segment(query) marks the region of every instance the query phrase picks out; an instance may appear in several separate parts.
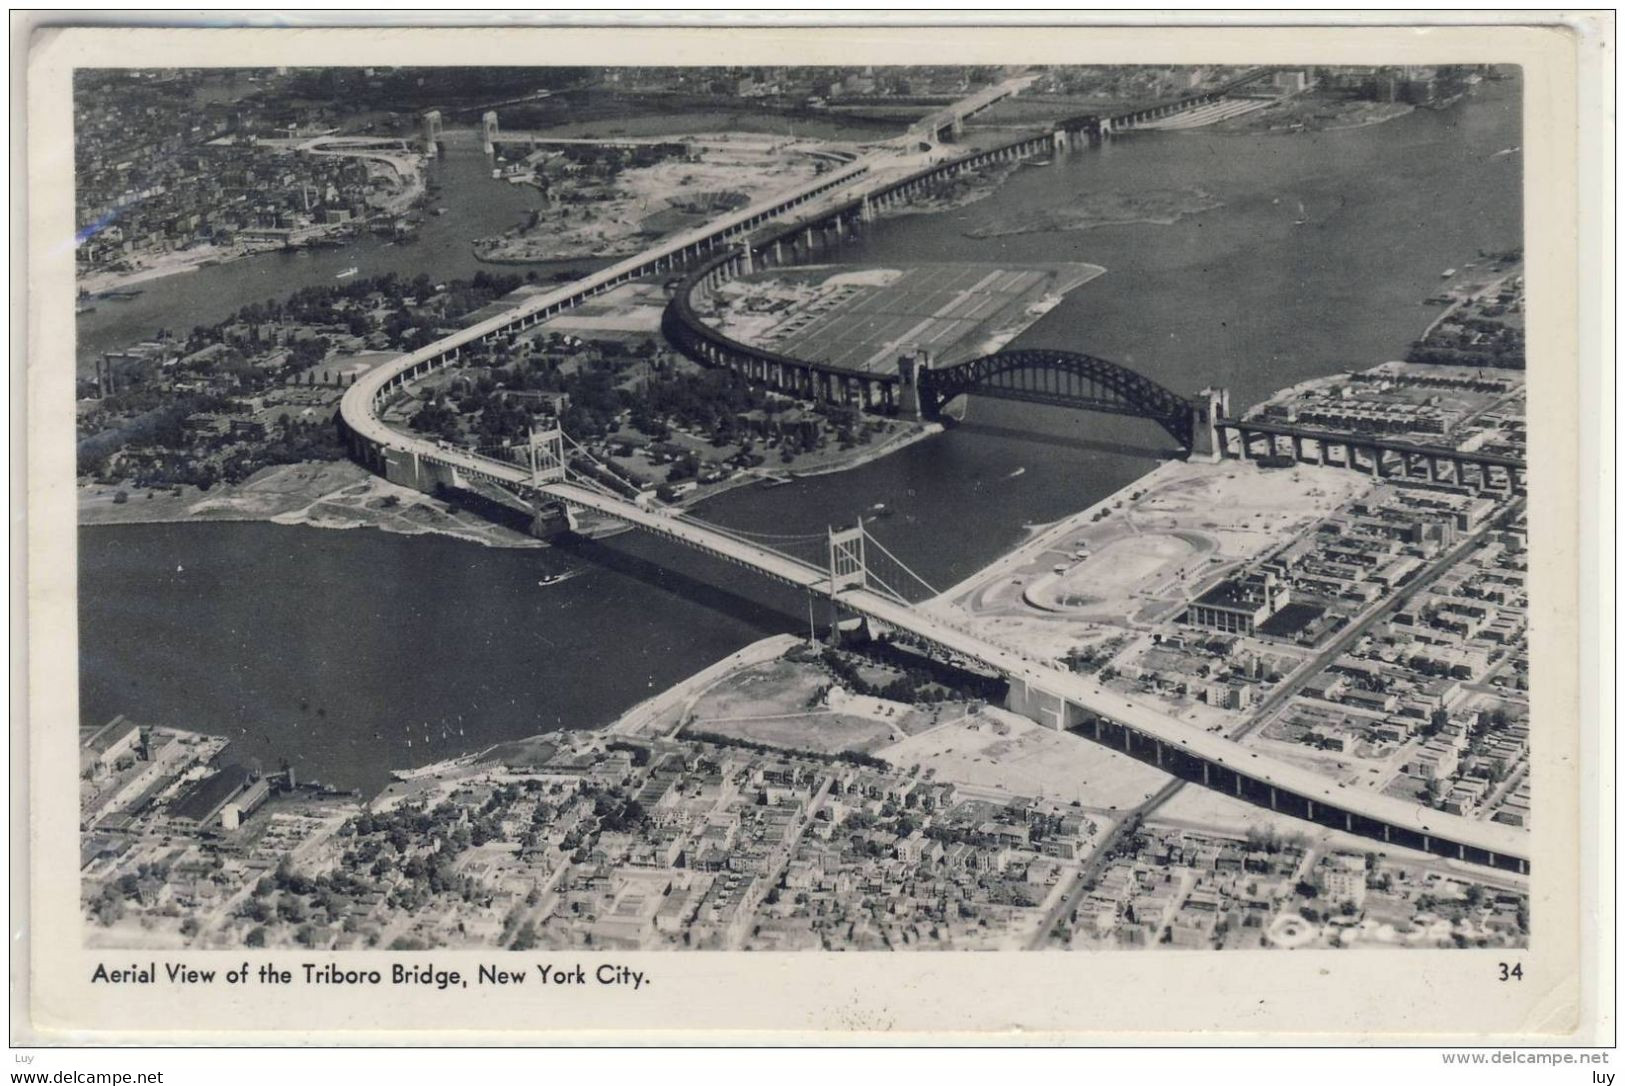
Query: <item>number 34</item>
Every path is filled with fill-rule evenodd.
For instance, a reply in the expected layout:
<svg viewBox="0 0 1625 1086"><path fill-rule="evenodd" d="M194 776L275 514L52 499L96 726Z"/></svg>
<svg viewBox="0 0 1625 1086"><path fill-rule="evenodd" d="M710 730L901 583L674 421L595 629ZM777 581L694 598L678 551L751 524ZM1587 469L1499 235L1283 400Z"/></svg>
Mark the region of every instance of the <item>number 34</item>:
<svg viewBox="0 0 1625 1086"><path fill-rule="evenodd" d="M1498 965L1499 972L1498 980L1504 982L1514 979L1520 981L1524 978L1521 962L1511 964L1501 961Z"/></svg>

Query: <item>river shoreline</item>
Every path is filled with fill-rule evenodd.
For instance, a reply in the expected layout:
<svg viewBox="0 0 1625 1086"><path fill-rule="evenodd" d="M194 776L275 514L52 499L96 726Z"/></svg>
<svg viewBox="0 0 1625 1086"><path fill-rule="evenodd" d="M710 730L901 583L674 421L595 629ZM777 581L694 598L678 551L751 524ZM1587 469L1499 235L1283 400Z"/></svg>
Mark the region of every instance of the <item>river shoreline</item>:
<svg viewBox="0 0 1625 1086"><path fill-rule="evenodd" d="M536 579L571 563L567 555L449 551L426 541L412 553L357 536L332 544L234 530L195 548L140 532L83 549L81 627L88 661L98 652L107 665L86 670L88 714L124 712L180 721L204 712L228 721L238 704L267 705L266 691L327 702L337 739L311 735L292 710L270 703L266 736L244 736L242 748L267 759L286 749L324 779L360 779L403 756L368 739L373 719L473 712L487 727L478 744L470 725L468 751L484 750L492 737L564 732L627 715L621 711L774 631L795 628L757 604L779 590L715 572L683 552L661 555L631 540L626 559L539 594ZM1046 246L1041 234L978 246L923 209L854 243L853 259L884 264L962 259L1096 260L1114 272L1087 306L1060 307L1021 341L1139 363L1162 384L1187 392L1209 382L1235 388L1238 403L1350 364L1367 353L1395 358L1426 320L1412 291L1437 287L1448 254L1510 248L1520 240L1514 216L1488 197L1462 210L1463 226L1447 229L1409 203L1352 186L1344 223L1327 240L1343 257L1304 265L1304 295L1347 297L1336 322L1311 321L1305 307L1259 305L1257 285L1292 262L1299 234L1270 234L1269 195L1297 196L1320 175L1311 140L1269 140L1253 162L1219 161L1214 190L1257 189L1265 211L1240 204L1178 227L1092 231ZM1000 415L1003 428L968 442L950 433L844 480L751 488L749 478L700 500L740 491L702 516L763 531L812 532L882 498L896 516L875 527L933 583L963 583L1123 495L1163 465L1136 459L1153 445L1110 417L1089 417L1087 425L1039 417L1036 429L1063 439L1041 449L1010 431L1017 423ZM1461 176L1492 179L1516 172L1490 152L1520 143L1516 120L1444 127L1424 109L1370 138L1346 141L1365 172L1406 182L1398 192L1477 192ZM1125 140L1113 154L1059 161L1053 170L1024 170L1019 200L992 194L995 204L1064 201L1086 181L1130 191L1161 185L1208 145L1193 132L1176 139ZM192 579L209 567L192 550L236 574L229 592L150 607L180 557ZM346 668L343 682L324 681L321 669L294 678L258 663L320 652L336 657L370 647L369 668ZM295 549L310 560L306 581L263 592L248 556L269 561ZM1161 304L1188 269L1230 260L1210 290L1194 290L1178 305ZM339 595L331 584L410 578L420 568L433 574L399 592ZM250 626L222 609L240 597L254 613L257 653L239 652L223 635ZM179 653L156 645L185 645L199 665L180 682L131 684L150 675L172 676ZM313 638L303 631L342 628L314 611L338 597L346 606L343 638ZM476 670L463 650L489 628L502 630ZM568 637L537 611L540 605L570 621ZM378 681L356 693L356 676Z"/></svg>
<svg viewBox="0 0 1625 1086"><path fill-rule="evenodd" d="M532 549L550 546L547 542L498 525L425 494L389 482L349 461L312 461L267 468L239 485L220 484L206 492L183 486L180 494L114 484L79 486L77 523L80 528L134 525L225 523L264 523L341 530L372 528L399 535L440 535L489 547ZM788 464L782 473L792 479L821 477L856 469L942 432L941 423L912 425L872 446L855 448L813 468L799 470ZM771 481L773 474L747 470L674 504L688 510L732 491ZM596 540L620 533L623 529L591 533ZM120 490L129 495L124 502L115 501Z"/></svg>
<svg viewBox="0 0 1625 1086"><path fill-rule="evenodd" d="M780 657L805 639L792 634L774 634L750 643L717 660L620 713L608 723L585 731L605 738L670 739L681 733L687 706L712 687L740 671ZM1188 461L1172 460L1162 463L1085 508L1053 522L1036 527L1012 547L921 606L942 612L952 607L956 599L1005 570L1019 567L1051 542L1087 524L1101 512L1128 501L1132 493L1161 485L1184 475ZM451 771L468 766L489 754L489 750L461 755L430 767L403 771L413 779L439 771ZM514 741L521 744L547 741L551 733L543 732ZM910 442L929 436L938 430L916 434ZM383 795L393 795L393 785Z"/></svg>

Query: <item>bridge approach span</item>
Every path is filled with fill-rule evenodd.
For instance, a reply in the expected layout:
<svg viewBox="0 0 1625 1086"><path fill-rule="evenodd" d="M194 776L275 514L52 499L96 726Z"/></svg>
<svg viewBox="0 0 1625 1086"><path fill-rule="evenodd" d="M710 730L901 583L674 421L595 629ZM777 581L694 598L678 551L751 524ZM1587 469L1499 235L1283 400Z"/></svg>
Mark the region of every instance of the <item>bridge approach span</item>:
<svg viewBox="0 0 1625 1086"><path fill-rule="evenodd" d="M1222 735L1207 732L1072 672L994 641L927 608L914 607L867 587L837 589L831 597L844 609L920 639L958 657L1006 676L1012 685L1012 706L1059 729L1094 727L1094 738L1105 742L1118 735L1126 752L1153 750L1158 765L1182 762L1199 767L1202 784L1245 800L1391 842L1485 864L1528 871L1529 835L1517 828L1452 815L1358 787L1349 788L1321 774L1250 749ZM413 456L446 469L495 481L512 489L599 513L814 594L830 594L830 572L671 510L651 509L567 481L533 484L530 471L520 465L398 434Z"/></svg>
<svg viewBox="0 0 1625 1086"><path fill-rule="evenodd" d="M1101 722L1109 722L1106 732L1120 735L1124 750L1152 747L1158 766L1180 760L1198 765L1203 785L1262 805L1359 834L1483 864L1528 872L1530 835L1514 827L1452 815L1359 787L1349 787L1320 773L1250 749L1225 736L1200 729L1061 667L998 644L927 609L908 606L864 588L840 593L843 606L1004 674L1012 684L1012 707L1021 706L1059 728L1087 726L1094 717L1094 738L1103 739Z"/></svg>

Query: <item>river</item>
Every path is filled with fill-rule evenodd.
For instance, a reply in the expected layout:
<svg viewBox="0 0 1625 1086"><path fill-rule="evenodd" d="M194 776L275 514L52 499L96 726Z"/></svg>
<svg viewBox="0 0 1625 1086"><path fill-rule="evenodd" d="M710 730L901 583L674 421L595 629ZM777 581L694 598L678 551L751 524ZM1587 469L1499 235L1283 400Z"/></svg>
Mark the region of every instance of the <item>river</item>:
<svg viewBox="0 0 1625 1086"><path fill-rule="evenodd" d="M246 524L103 526L80 532L81 720L98 723L121 711L138 719L234 736L239 759L291 760L303 775L373 790L392 766L419 764L517 735L602 724L639 699L765 633L806 628L805 604L788 592L657 540L631 535L569 549L503 552L449 539ZM1521 143L1515 87L1499 83L1445 112L1420 111L1382 126L1308 135L1141 134L1018 172L992 197L955 212L887 220L838 258L855 262L1084 260L1107 267L1016 341L1081 350L1129 364L1176 390L1228 384L1239 407L1295 381L1398 357L1436 312L1417 303L1437 288L1442 270L1521 243L1520 155L1493 155ZM871 524L874 534L930 583L944 588L1018 543L1025 525L1060 519L1135 479L1171 451L1167 437L1144 421L977 400L962 427L849 472L725 494L702 507L703 516L749 530L814 534L884 502L894 514ZM1139 224L974 240L963 234L1015 209L1094 187L1129 191L1198 185L1224 205L1168 225ZM547 589L535 581L565 567L588 572Z"/></svg>
<svg viewBox="0 0 1625 1086"><path fill-rule="evenodd" d="M337 274L355 266L363 277L395 272L409 278L429 269L438 280L472 277L480 269L513 273L534 269L545 278L572 268L584 273L607 264L609 260L579 259L515 267L481 263L473 256L472 239L499 234L519 223L543 201L537 189L491 178L491 164L474 129L447 129L438 156L428 167L427 182L443 189L430 205L446 207L445 215L426 214L416 243L401 246L370 233L342 248L293 253L269 253L135 284L141 294L126 300L102 300L76 319L78 368L89 373L99 355L151 337L163 327L182 335L195 326L216 324L244 306L309 286L332 285ZM847 139L875 138L875 126L831 121L788 120L768 114L687 111L638 114L611 120L570 121L567 106L560 104L558 120L545 128L558 136L634 136L729 131L780 132L802 138ZM589 95L588 112L606 110L611 104L638 105L614 96Z"/></svg>

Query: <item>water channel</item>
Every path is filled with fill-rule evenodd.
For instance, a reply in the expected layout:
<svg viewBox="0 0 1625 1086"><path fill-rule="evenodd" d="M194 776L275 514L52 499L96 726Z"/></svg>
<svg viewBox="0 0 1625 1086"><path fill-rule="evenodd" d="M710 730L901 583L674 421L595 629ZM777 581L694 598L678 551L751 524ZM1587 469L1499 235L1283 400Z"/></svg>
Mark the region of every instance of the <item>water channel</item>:
<svg viewBox="0 0 1625 1086"><path fill-rule="evenodd" d="M765 633L806 628L803 600L677 547L630 534L573 549L502 551L444 538L247 524L97 526L80 531L81 719L97 723L115 714L233 736L240 760L292 761L304 776L375 790L391 767L424 763L515 736L603 724L631 704ZM1108 269L1027 331L1017 343L1077 349L1125 363L1179 391L1224 384L1243 405L1291 382L1396 358L1436 313L1418 302L1437 290L1442 270L1521 243L1521 156L1496 153L1521 144L1516 85L1488 84L1458 106L1363 129L1294 135L1144 134L1016 172L992 197L956 211L887 220L835 259L864 263L1091 261ZM1161 431L1141 421L978 400L964 426L849 472L726 494L701 508L706 517L743 528L785 533L821 531L884 502L895 513L871 526L883 542L938 587L962 578L1021 540L1025 526L1060 519L1133 480L1173 450ZM1222 205L1166 225L1149 223L971 239L964 233L1028 207L1068 201L1081 191L1195 188ZM509 226L513 212L487 206L487 182L468 194L446 185L448 236L370 256L265 257L450 277L472 273L465 238ZM300 286L253 260L209 270L209 289L231 294L226 309ZM130 304L146 323L197 324L197 276L184 276ZM547 589L537 579L565 567L588 572ZM110 321L80 335L111 344L119 334Z"/></svg>

